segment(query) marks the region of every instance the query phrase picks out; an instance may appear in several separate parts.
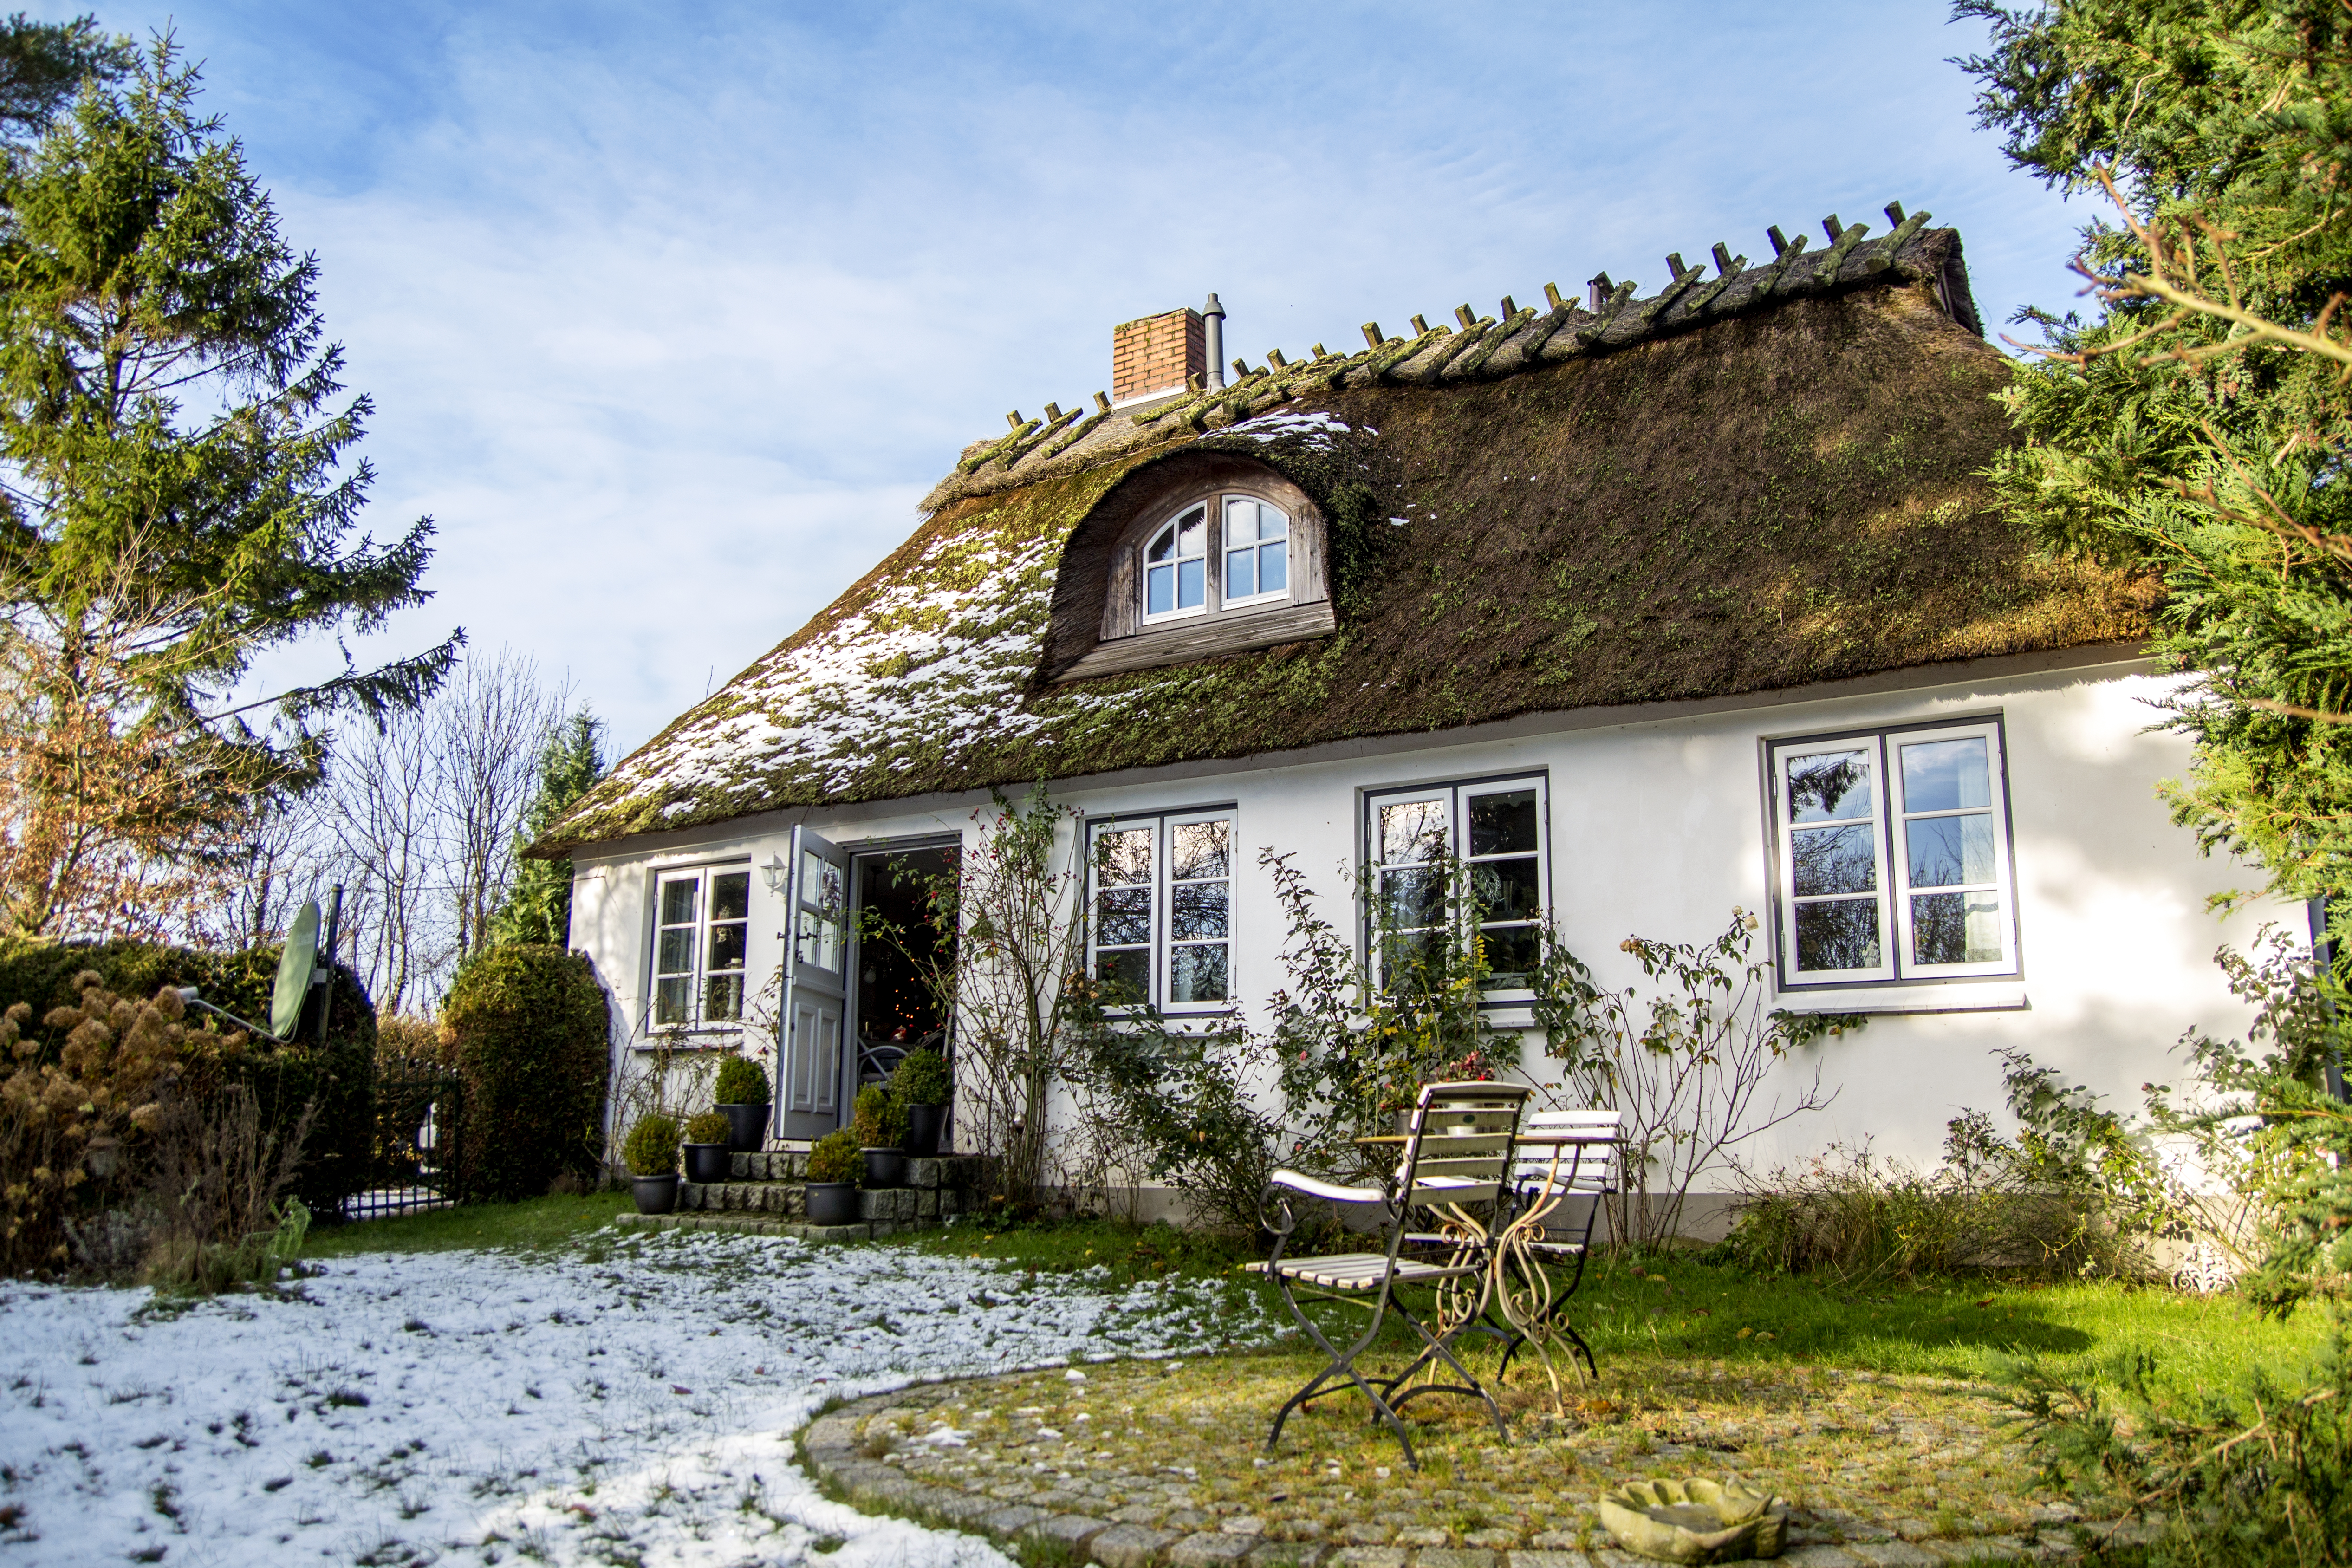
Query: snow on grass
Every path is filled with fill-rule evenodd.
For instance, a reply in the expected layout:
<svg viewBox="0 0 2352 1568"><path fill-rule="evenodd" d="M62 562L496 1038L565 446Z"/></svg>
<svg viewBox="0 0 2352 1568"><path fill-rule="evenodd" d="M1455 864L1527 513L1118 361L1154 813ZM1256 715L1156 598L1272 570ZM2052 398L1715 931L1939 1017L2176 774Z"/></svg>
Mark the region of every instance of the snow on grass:
<svg viewBox="0 0 2352 1568"><path fill-rule="evenodd" d="M796 1463L792 1436L827 1401L930 1379L1222 1345L1266 1336L1255 1298L1223 1282L1170 1282L1112 1289L1100 1274L1033 1275L1002 1263L760 1237L667 1233L593 1243L581 1257L478 1253L366 1257L334 1262L295 1298L229 1297L180 1310L135 1290L0 1285L0 1563L493 1563L999 1564L1007 1561L979 1539L866 1516L822 1499Z"/></svg>

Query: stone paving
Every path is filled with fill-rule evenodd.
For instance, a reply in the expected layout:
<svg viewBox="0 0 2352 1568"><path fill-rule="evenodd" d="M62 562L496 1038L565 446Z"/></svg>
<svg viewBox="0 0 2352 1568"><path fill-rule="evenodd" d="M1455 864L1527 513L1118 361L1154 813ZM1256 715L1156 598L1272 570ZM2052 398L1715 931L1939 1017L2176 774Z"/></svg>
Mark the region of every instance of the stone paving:
<svg viewBox="0 0 2352 1568"><path fill-rule="evenodd" d="M1790 1568L1920 1568L1954 1563L2074 1558L2091 1539L2137 1536L2053 1500L2035 1500L2033 1475L1994 1429L1996 1407L1984 1392L1941 1381L1808 1369L1708 1366L1627 1368L1559 1418L1526 1385L1506 1395L1515 1440L1504 1448L1465 1400L1428 1400L1412 1407L1423 1470L1410 1471L1392 1438L1368 1429L1359 1396L1338 1397L1292 1419L1274 1457L1263 1448L1269 1415L1313 1368L1296 1354L1228 1355L1191 1363L1128 1362L920 1386L850 1404L818 1419L803 1438L813 1474L856 1506L988 1534L1010 1545L1054 1544L1047 1555L1118 1568L1245 1563L1323 1568L1629 1568L1643 1561L1617 1550L1594 1516L1594 1497L1625 1479L1673 1474L1738 1475L1792 1503Z"/></svg>

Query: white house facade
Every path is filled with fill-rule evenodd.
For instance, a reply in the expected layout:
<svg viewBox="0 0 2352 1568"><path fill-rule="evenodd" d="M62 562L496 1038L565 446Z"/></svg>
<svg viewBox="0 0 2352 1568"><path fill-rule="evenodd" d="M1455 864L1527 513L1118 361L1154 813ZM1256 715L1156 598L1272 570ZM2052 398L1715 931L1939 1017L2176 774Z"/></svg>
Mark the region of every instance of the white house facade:
<svg viewBox="0 0 2352 1568"><path fill-rule="evenodd" d="M1831 221L1823 251L1781 241L1763 268L1717 254L1645 301L1602 275L1586 296L1390 338L1368 322L1366 350L1207 374L1191 311L1121 327L1116 394L967 449L909 543L811 624L630 759L539 850L572 858L572 935L613 992L615 1054L683 1043L729 1050L774 1039L779 1139L807 1140L843 1123L864 1050L908 1037L907 982L856 940L856 916L908 856L945 868L973 843L991 795L1044 781L1086 844L1088 972L1144 992L1166 1016L1265 1023L1286 932L1262 852L1288 854L1339 930L1367 932L1357 889L1407 879L1443 843L1481 875L1497 1022L1524 1019L1510 972L1544 919L1607 985L1636 978L1626 936L1696 941L1753 911L1776 1007L1869 1018L1805 1049L1834 1100L1748 1157L1789 1162L1836 1142L1929 1163L1952 1116L2000 1105L2000 1052L2018 1049L2123 1102L2172 1072L2180 1032L2243 1026L2211 954L2303 911L2248 902L2222 919L2208 901L2253 880L2171 825L2157 784L2187 770L2186 743L2157 727L2175 680L2141 657L2152 588L2038 554L1998 517L1976 476L2005 434L1988 396L2008 372L1978 332L1956 237L1895 208L1884 238Z"/></svg>

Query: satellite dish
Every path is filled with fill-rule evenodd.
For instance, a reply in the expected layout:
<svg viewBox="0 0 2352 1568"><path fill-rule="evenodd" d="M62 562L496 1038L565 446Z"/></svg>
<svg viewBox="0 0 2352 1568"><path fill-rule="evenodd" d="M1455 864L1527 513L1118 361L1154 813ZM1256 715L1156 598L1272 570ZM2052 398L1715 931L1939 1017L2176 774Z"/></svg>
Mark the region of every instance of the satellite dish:
<svg viewBox="0 0 2352 1568"><path fill-rule="evenodd" d="M290 1039L298 1026L318 958L318 940L320 917L319 906L313 900L301 905L289 931L275 983L269 1033L280 1041Z"/></svg>

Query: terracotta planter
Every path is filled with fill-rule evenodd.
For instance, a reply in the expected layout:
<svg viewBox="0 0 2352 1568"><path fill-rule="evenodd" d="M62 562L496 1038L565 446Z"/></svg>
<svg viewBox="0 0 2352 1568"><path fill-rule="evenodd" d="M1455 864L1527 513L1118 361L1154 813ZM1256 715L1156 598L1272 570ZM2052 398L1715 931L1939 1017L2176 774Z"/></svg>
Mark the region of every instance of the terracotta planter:
<svg viewBox="0 0 2352 1568"><path fill-rule="evenodd" d="M680 1178L676 1173L663 1175L633 1177L633 1191L638 1212L644 1215L665 1215L675 1211Z"/></svg>
<svg viewBox="0 0 2352 1568"><path fill-rule="evenodd" d="M730 1142L701 1143L688 1142L683 1145L686 1175L688 1180L698 1184L722 1183L730 1179L731 1173L731 1146Z"/></svg>
<svg viewBox="0 0 2352 1568"><path fill-rule="evenodd" d="M905 1150L898 1148L866 1147L862 1151L866 1158L866 1175L865 1185L870 1188L894 1188L905 1185L907 1154Z"/></svg>
<svg viewBox="0 0 2352 1568"><path fill-rule="evenodd" d="M927 1158L935 1156L947 1109L944 1105L908 1105L908 1130L904 1152L911 1157Z"/></svg>
<svg viewBox="0 0 2352 1568"><path fill-rule="evenodd" d="M858 1189L855 1182L813 1183L806 1186L807 1223L819 1226L838 1226L856 1223L859 1219Z"/></svg>
<svg viewBox="0 0 2352 1568"><path fill-rule="evenodd" d="M735 1103L720 1104L716 1108L726 1115L730 1123L729 1150L739 1152L759 1152L764 1145L770 1121L771 1103L762 1102L747 1104Z"/></svg>

